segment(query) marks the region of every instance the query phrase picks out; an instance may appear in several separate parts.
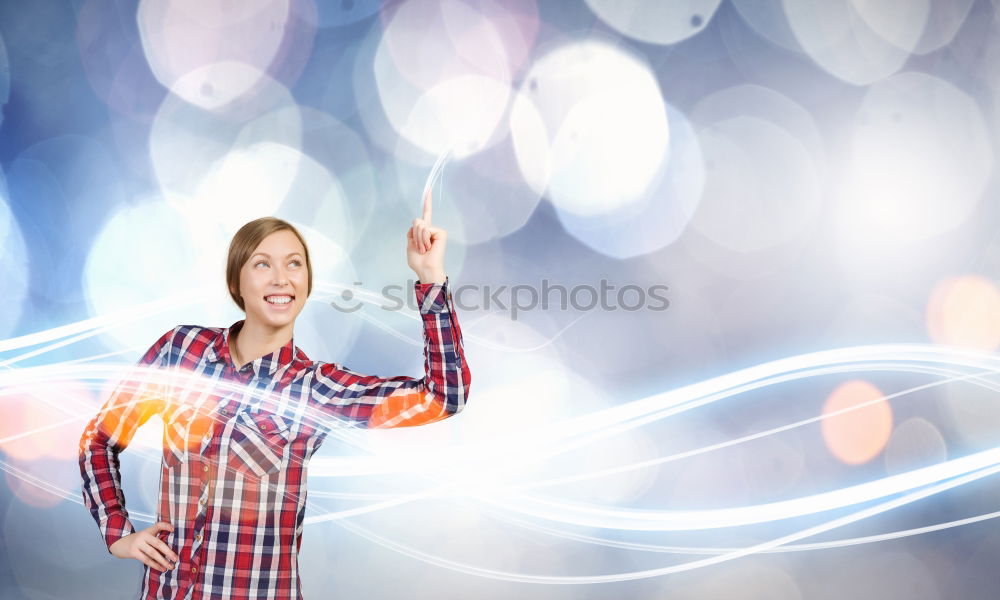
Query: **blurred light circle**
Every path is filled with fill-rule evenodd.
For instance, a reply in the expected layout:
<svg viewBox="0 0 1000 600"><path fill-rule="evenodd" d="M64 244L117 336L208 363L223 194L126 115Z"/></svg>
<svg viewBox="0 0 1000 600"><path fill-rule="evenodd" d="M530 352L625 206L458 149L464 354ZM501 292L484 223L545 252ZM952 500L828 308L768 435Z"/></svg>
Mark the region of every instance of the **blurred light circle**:
<svg viewBox="0 0 1000 600"><path fill-rule="evenodd" d="M639 201L614 211L592 216L582 216L570 211L557 211L560 221L568 233L595 250L611 257L622 259L653 252L674 243L686 230L697 209L703 190L705 179L705 165L699 141L690 122L682 113L666 105L670 128L668 160L662 163L654 180L642 194Z"/></svg>
<svg viewBox="0 0 1000 600"><path fill-rule="evenodd" d="M885 452L885 458L887 473L894 474L904 472L942 462L947 458L947 451L945 441L940 431L926 419L919 417L914 417L904 421L897 426L893 432Z"/></svg>
<svg viewBox="0 0 1000 600"><path fill-rule="evenodd" d="M552 169L549 148L549 131L541 114L531 99L523 94L516 93L512 102L509 120L510 136L517 161L524 181L540 195L545 192Z"/></svg>
<svg viewBox="0 0 1000 600"><path fill-rule="evenodd" d="M641 196L654 176L666 154L667 126L664 107L659 98L653 99L658 106L631 105L639 113L664 118L655 118L648 123L653 134L645 135L638 122L630 119L626 123L606 117L625 108L622 104L623 98L614 93L595 94L572 105L557 131L550 148L552 159L552 176L549 182L549 191L559 202L560 207L576 214L593 215L606 212L609 204L627 205ZM621 150L630 147L634 149L626 159L607 150L612 147ZM585 176L593 170L602 170L611 177L606 178ZM650 99L640 95L636 99Z"/></svg>
<svg viewBox="0 0 1000 600"><path fill-rule="evenodd" d="M418 90L425 91L444 81L465 75L479 75L509 84L511 69L507 58L506 41L485 13L459 0L412 0L399 6L386 26L380 41L376 66L376 76L387 79L380 82L380 88L397 85L390 78L400 77Z"/></svg>
<svg viewBox="0 0 1000 600"><path fill-rule="evenodd" d="M803 143L781 127L756 117L738 116L714 123L698 132L706 170L706 182L698 210L691 222L693 228L717 244L737 252L749 253L788 244L805 235L819 212L822 198L818 169Z"/></svg>
<svg viewBox="0 0 1000 600"><path fill-rule="evenodd" d="M474 75L467 75L453 78L436 85L421 95L403 121L394 124L403 137L430 153L438 154L450 150L454 156L461 157L477 151L489 144L504 112L511 91L506 84L490 78Z"/></svg>
<svg viewBox="0 0 1000 600"><path fill-rule="evenodd" d="M519 163L527 181L547 193L558 208L583 216L592 216L615 211L641 198L668 158L669 132L665 105L655 77L641 59L607 42L590 40L562 44L536 60L525 77L511 111L511 130Z"/></svg>
<svg viewBox="0 0 1000 600"><path fill-rule="evenodd" d="M502 41L507 62L507 72L518 73L532 54L540 26L539 11L536 0L475 0L474 6L488 21Z"/></svg>
<svg viewBox="0 0 1000 600"><path fill-rule="evenodd" d="M908 72L871 86L859 110L851 144L850 158L838 208L843 212L845 235L861 243L879 243L920 240L944 233L966 222L979 202L994 167L992 147L983 118L974 100L950 83L926 74Z"/></svg>
<svg viewBox="0 0 1000 600"><path fill-rule="evenodd" d="M152 164L161 188L164 192L193 195L216 162L231 152L258 142L273 142L299 149L302 136L302 120L298 107L287 88L264 74L258 73L260 77L260 90L251 98L243 98L218 111L209 111L184 101L172 94L165 97L157 112L149 134L149 148Z"/></svg>
<svg viewBox="0 0 1000 600"><path fill-rule="evenodd" d="M218 161L204 178L195 195L190 197L172 195L168 201L184 219L203 264L210 259L204 280L211 287L217 282L223 289L225 261L229 241L239 228L249 221L266 215L309 225L298 227L310 248L315 294L317 286L336 274L335 282L350 282L356 279L345 249L355 242L354 222L342 188L327 168L300 151L280 144L261 142L244 146L238 141L236 149ZM220 315L218 311L236 308L227 295L212 315ZM337 324L336 329L345 333L338 341L341 345L348 343L347 327ZM308 322L314 320L304 312L298 319ZM232 323L228 315L224 326ZM324 327L319 331L327 331L334 327ZM238 317L243 314L224 312ZM312 248L312 240L320 247Z"/></svg>
<svg viewBox="0 0 1000 600"><path fill-rule="evenodd" d="M839 460L850 465L862 464L869 461L881 452L889 441L893 425L893 419L891 407L881 391L869 382L861 380L852 380L841 384L829 395L822 409L823 419L821 423L822 436L829 451ZM835 415L831 414L878 398L882 398L866 406Z"/></svg>
<svg viewBox="0 0 1000 600"><path fill-rule="evenodd" d="M236 100L261 81L263 72L252 66L234 60L214 63L197 68L176 79L170 89L172 93L201 108L209 110L217 110Z"/></svg>
<svg viewBox="0 0 1000 600"><path fill-rule="evenodd" d="M944 47L950 44L970 13L975 0L951 0L947 2L929 2L929 13L925 21L922 34L913 49L914 53L924 55ZM900 21L898 13L911 10L911 4L907 2L899 5L894 15L887 15ZM882 27L891 29L893 25L887 20L883 20ZM863 2L864 6L875 3ZM854 5L856 8L859 3L855 0Z"/></svg>
<svg viewBox="0 0 1000 600"><path fill-rule="evenodd" d="M290 13L289 0L246 0L239 2L201 2L197 0L141 0L136 17L144 50L152 71L160 83L189 102L207 109L216 108L251 90L271 64L281 45ZM252 68L233 68L233 64L244 64Z"/></svg>
<svg viewBox="0 0 1000 600"><path fill-rule="evenodd" d="M241 148L237 148L220 158L202 180L195 194L188 199L188 205L182 205L178 199L173 202L187 216L194 220L208 219L226 230L234 232L245 223L261 215L270 215L274 213L292 187L295 180L300 174L300 166L304 158L301 152L288 146L271 142L258 142ZM327 174L321 183L328 187L333 179Z"/></svg>
<svg viewBox="0 0 1000 600"><path fill-rule="evenodd" d="M990 353L1000 348L1000 292L995 283L981 275L951 276L937 284L932 291L927 308L927 326L931 338L935 343L952 346L958 346Z"/></svg>
<svg viewBox="0 0 1000 600"><path fill-rule="evenodd" d="M816 122L808 110L788 97L775 90L763 86L751 84L741 84L715 92L699 100L690 114L690 119L696 128L710 126L715 123L742 116L757 118L779 127L789 133L807 149L817 172L819 181L825 181L826 162L827 152L823 137Z"/></svg>
<svg viewBox="0 0 1000 600"><path fill-rule="evenodd" d="M851 0L844 3L854 12L853 18L858 20L886 41L900 48L919 54L926 54L949 44L965 21L975 0L956 0L948 2L930 2L923 0L912 3L878 3L865 1ZM804 52L790 26L785 14L782 0L734 0L733 5L747 24L758 33L774 43L797 52Z"/></svg>
<svg viewBox="0 0 1000 600"><path fill-rule="evenodd" d="M83 286L90 315L111 317L144 304L178 294L177 305L158 314L110 329L105 335L114 339L107 344L113 348L121 346L147 348L167 329L177 324L218 323L220 318L205 319L207 315L218 315L228 299L224 281L224 253L207 254L204 247L211 240L197 239L184 216L163 200L154 197L121 206L98 232L88 253L83 275ZM185 296L194 301L196 295L206 289L215 290L212 301L186 304L179 301ZM218 245L229 242L215 239Z"/></svg>
<svg viewBox="0 0 1000 600"><path fill-rule="evenodd" d="M510 96L510 67L504 40L487 16L456 0L437 2L418 0L400 6L387 26L375 52L373 65L378 96L390 124L407 140L427 152L437 154L452 148L456 156L466 155L496 141L493 136Z"/></svg>
<svg viewBox="0 0 1000 600"><path fill-rule="evenodd" d="M833 0L825 2L803 2L783 0L783 7L790 27L803 51L820 67L843 81L857 85L867 85L893 74L903 66L914 48L927 18L926 0L917 1L917 10L911 12L899 8L894 30L892 22L886 26L903 48L886 40L868 25L853 7L855 3L850 0ZM881 26L882 13L871 9L871 19L878 19ZM899 6L891 3L885 6L894 7Z"/></svg>
<svg viewBox="0 0 1000 600"><path fill-rule="evenodd" d="M812 118L819 120L819 114L830 115L816 107L830 107L837 104L836 99L844 99L857 91L822 69L817 68L801 48L786 19L781 0L735 0L731 5L737 10L724 10L716 18L719 24L712 29L720 38L711 48L717 48L718 55L705 58L730 62L737 73L718 77L711 88L751 82L752 87L760 86L781 92L773 94L779 97L783 94L795 98L795 103L808 108ZM786 122L780 118L763 117L785 127ZM700 62L688 70L693 75L704 63Z"/></svg>
<svg viewBox="0 0 1000 600"><path fill-rule="evenodd" d="M848 0L847 5L848 9L853 11L860 21L887 42L908 52L913 52L922 36L931 14L931 0L906 0L902 2L877 2L866 0Z"/></svg>
<svg viewBox="0 0 1000 600"><path fill-rule="evenodd" d="M732 4L746 24L757 33L772 43L797 52L803 52L802 48L790 26L784 10L783 0L732 0Z"/></svg>
<svg viewBox="0 0 1000 600"><path fill-rule="evenodd" d="M686 39L698 33L708 25L722 0L690 0L659 2L651 2L640 0L586 0L588 5L603 21L616 30L634 39L655 44L673 44Z"/></svg>

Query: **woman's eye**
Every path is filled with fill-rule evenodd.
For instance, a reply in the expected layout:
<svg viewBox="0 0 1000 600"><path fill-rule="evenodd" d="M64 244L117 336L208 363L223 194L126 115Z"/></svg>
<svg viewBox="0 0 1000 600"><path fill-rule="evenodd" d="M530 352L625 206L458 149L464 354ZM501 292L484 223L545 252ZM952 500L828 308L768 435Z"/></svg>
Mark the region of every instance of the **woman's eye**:
<svg viewBox="0 0 1000 600"><path fill-rule="evenodd" d="M293 263L299 266L303 265L302 264L301 262L297 260L294 260L290 262Z"/></svg>
<svg viewBox="0 0 1000 600"><path fill-rule="evenodd" d="M258 266L262 264L267 264L266 261L259 261L253 266Z"/></svg>

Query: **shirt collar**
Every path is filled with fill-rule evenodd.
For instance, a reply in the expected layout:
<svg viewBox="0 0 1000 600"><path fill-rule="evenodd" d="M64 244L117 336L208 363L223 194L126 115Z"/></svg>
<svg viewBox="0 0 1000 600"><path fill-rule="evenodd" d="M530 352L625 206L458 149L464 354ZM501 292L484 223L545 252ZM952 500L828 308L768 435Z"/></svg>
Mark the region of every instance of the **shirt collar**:
<svg viewBox="0 0 1000 600"><path fill-rule="evenodd" d="M295 346L293 337L286 344L270 353L256 359L249 364L256 375L266 374L272 376L279 367L290 364L297 357L304 357L304 353ZM238 332L245 323L245 318L235 322L216 336L206 353L206 359L211 362L219 362L228 363L235 368L229 349L229 341L232 333Z"/></svg>

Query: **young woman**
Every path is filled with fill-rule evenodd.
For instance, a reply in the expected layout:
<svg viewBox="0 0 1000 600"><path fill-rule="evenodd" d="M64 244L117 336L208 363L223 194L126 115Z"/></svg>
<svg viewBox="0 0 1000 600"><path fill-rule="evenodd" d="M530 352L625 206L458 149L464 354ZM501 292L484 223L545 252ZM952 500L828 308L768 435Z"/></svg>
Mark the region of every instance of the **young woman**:
<svg viewBox="0 0 1000 600"><path fill-rule="evenodd" d="M125 378L84 431L79 446L84 499L113 556L141 561L145 566L140 598L301 598L297 561L305 508L307 462L331 430L339 426L392 427L420 425L449 417L465 407L471 377L443 263L447 232L430 225L429 219L415 219L407 234L407 262L419 278L414 290L424 330L425 375L421 378L364 376L335 363L312 361L293 341L294 323L312 290L312 272L308 248L298 231L286 221L269 217L247 223L234 235L228 252L227 273L228 292L246 316L227 328L180 325L162 335L137 364L148 376ZM118 454L127 447L137 428L157 413L165 423L157 523L138 532L129 521L120 480Z"/></svg>

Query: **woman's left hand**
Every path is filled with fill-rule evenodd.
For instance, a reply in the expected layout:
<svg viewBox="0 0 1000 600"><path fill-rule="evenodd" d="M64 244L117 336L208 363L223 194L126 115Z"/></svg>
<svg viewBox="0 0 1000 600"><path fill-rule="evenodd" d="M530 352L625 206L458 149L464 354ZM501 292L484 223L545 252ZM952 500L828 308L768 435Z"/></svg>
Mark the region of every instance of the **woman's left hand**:
<svg viewBox="0 0 1000 600"><path fill-rule="evenodd" d="M424 210L422 218L416 218L407 232L407 262L410 268L415 272L422 283L443 282L445 278L444 267L444 257L447 238L447 233L443 228L435 227L431 224L431 198L429 193L424 202Z"/></svg>

